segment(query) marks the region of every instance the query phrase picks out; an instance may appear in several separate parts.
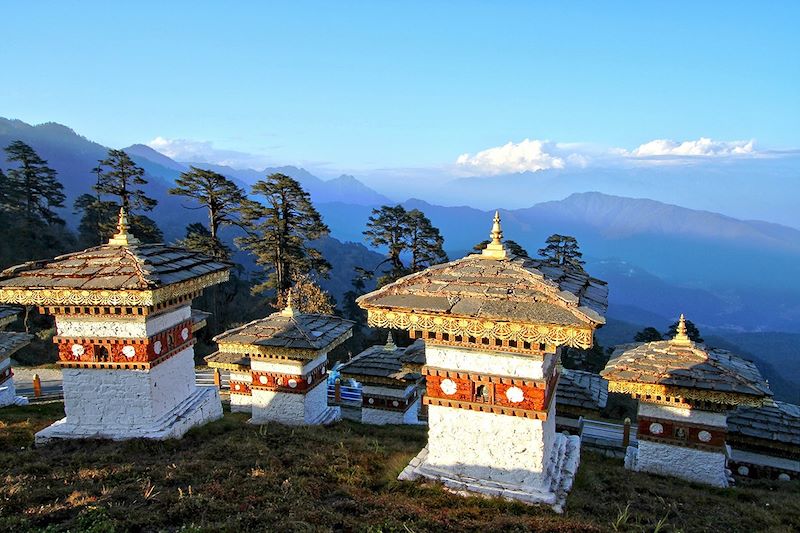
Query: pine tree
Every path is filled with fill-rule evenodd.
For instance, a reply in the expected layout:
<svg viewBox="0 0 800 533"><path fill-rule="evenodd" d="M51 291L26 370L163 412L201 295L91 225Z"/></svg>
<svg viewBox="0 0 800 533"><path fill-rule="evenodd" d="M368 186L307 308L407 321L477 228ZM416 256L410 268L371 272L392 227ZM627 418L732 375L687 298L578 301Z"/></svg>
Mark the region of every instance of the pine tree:
<svg viewBox="0 0 800 533"><path fill-rule="evenodd" d="M140 167L122 150L109 149L107 158L99 161L99 166L94 169L102 169L98 173L98 179L95 189L98 193L118 197L121 205L130 214L138 210L150 211L157 205L157 201L147 196L143 190L136 186L148 184L144 177L144 169Z"/></svg>
<svg viewBox="0 0 800 533"><path fill-rule="evenodd" d="M661 334L657 329L653 327L646 327L635 334L634 342L651 342L664 340Z"/></svg>
<svg viewBox="0 0 800 533"><path fill-rule="evenodd" d="M252 195L264 197L265 203L246 199L240 210L242 224L248 235L236 239L238 246L254 254L257 262L266 272L266 280L252 288L256 293L275 288L279 294L290 288L293 277L314 272L324 276L331 267L318 250L310 246L308 242L328 236L329 229L311 202L309 195L296 180L282 174L273 174L253 185Z"/></svg>
<svg viewBox="0 0 800 533"><path fill-rule="evenodd" d="M5 201L11 206L13 211L19 211L27 225L56 224L64 225L64 222L52 208L63 208L65 197L62 184L58 181L56 171L47 166L47 161L43 160L30 146L20 141L15 141L5 148L6 158L9 163L17 163L19 167L8 169L5 179L7 188Z"/></svg>
<svg viewBox="0 0 800 533"><path fill-rule="evenodd" d="M408 248L411 253L411 261L410 268L411 272L418 272L429 266L447 261L448 257L443 249L444 240L438 228L434 227L429 219L418 208L407 212Z"/></svg>
<svg viewBox="0 0 800 533"><path fill-rule="evenodd" d="M85 193L78 197L74 203L74 209L76 213L83 213L78 228L78 237L81 244L86 247L98 246L104 244L116 231L116 226L113 221L118 217L119 207L115 202L101 200L98 196Z"/></svg>
<svg viewBox="0 0 800 533"><path fill-rule="evenodd" d="M512 240L504 240L503 243L508 250L513 256L522 257L529 257L528 252L520 245ZM477 252L481 252L491 241L487 239L476 244L472 249Z"/></svg>
<svg viewBox="0 0 800 533"><path fill-rule="evenodd" d="M91 206L95 214L90 214L87 210L87 204L82 202L84 217L103 216L99 226L101 241L105 242L116 230L116 221L120 206L124 207L129 214L130 230L142 243L163 242L163 234L153 219L145 215L136 213L136 211L150 211L157 205L157 201L147 196L139 186L149 183L144 179L144 169L138 166L124 151L111 149L106 159L99 161L99 165L91 171L97 175L97 182L93 188L98 194L97 203ZM117 198L112 201L101 200L103 194ZM105 219L106 214L113 211L114 215ZM92 222L87 219L87 226Z"/></svg>
<svg viewBox="0 0 800 533"><path fill-rule="evenodd" d="M195 244L210 252L224 255L213 255L220 259L229 259L230 251L221 241L219 237L219 231L222 226L237 223L234 215L246 198L245 192L239 187L224 176L216 172L200 169L192 166L189 171L183 172L176 181L176 187L169 190L170 194L185 196L194 199L208 210L209 223L207 235L195 229L192 233ZM204 244L199 243L199 238L205 238L211 241ZM187 229L187 239L191 236Z"/></svg>
<svg viewBox="0 0 800 533"><path fill-rule="evenodd" d="M566 236L557 234L553 234L547 238L545 247L537 251L545 263L556 266L565 266L582 272L584 263L577 240L571 236Z"/></svg>
<svg viewBox="0 0 800 533"><path fill-rule="evenodd" d="M407 211L401 206L384 206L379 209L373 209L367 224L367 229L363 232L369 244L378 247L384 246L388 248L388 256L387 261L391 266L391 271L386 275L392 279L396 279L406 274L407 270L402 261L401 254L408 246L407 237L409 233Z"/></svg>
<svg viewBox="0 0 800 533"><path fill-rule="evenodd" d="M704 339L702 338L698 328L693 322L689 320L685 320L686 332L689 339L697 343L703 343ZM679 322L677 321L670 325L665 337L671 339L676 335Z"/></svg>
<svg viewBox="0 0 800 533"><path fill-rule="evenodd" d="M209 229L205 227L202 223L191 223L186 228L186 237L176 243L182 247L201 252L211 257L222 259L226 259L230 257L231 251L227 246L218 239L213 238Z"/></svg>

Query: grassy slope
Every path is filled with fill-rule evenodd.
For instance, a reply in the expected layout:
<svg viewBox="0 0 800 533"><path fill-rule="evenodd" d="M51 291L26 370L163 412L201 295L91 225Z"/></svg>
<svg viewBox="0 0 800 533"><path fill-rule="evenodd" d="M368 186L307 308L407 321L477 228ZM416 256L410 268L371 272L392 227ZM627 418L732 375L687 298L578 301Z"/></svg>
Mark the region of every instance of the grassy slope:
<svg viewBox="0 0 800 533"><path fill-rule="evenodd" d="M712 489L669 479L624 471L619 461L585 453L565 516L558 516L546 509L496 499L464 498L447 493L435 484L396 482L396 475L425 443L425 429L409 427L372 427L346 422L327 428L293 428L275 425L259 428L246 424L246 416L227 414L222 420L191 432L182 440L162 442L93 443L69 442L36 449L31 447L34 432L63 415L61 404L6 408L0 411L0 530L105 531L200 529L236 531L260 529L287 531L350 530L362 531L575 530L612 530L618 520L620 531L653 531L663 518L662 531L790 531L800 529L800 484L755 482L729 490ZM621 520L625 507L629 512L628 520Z"/></svg>

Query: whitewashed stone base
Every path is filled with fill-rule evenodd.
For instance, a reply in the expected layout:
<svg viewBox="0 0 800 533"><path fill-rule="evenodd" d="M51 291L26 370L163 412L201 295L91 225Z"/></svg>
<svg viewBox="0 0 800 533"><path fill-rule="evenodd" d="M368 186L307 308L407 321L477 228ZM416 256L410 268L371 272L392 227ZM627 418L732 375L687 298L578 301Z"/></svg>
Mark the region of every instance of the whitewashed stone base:
<svg viewBox="0 0 800 533"><path fill-rule="evenodd" d="M508 483L489 479L479 479L462 475L438 466L431 465L428 461L428 447L423 449L398 476L398 480L411 480L425 478L441 482L448 490L461 495L475 494L490 497L500 497L532 504L550 505L555 512L562 513L567 495L572 486L580 461L580 437L560 434L555 436L548 463L547 471L549 483L544 486Z"/></svg>
<svg viewBox="0 0 800 533"><path fill-rule="evenodd" d="M191 395L159 419L150 424L134 425L126 428L101 426L74 425L67 416L34 435L36 444L45 444L55 440L72 439L100 439L123 440L139 438L162 440L182 437L189 429L222 418L222 408L217 388L216 387L197 387Z"/></svg>
<svg viewBox="0 0 800 533"><path fill-rule="evenodd" d="M235 394L230 394L230 406L231 412L241 412L252 413L252 407L251 396L247 395Z"/></svg>
<svg viewBox="0 0 800 533"><path fill-rule="evenodd" d="M625 467L631 470L676 477L687 480L724 488L729 486L729 477L727 469L727 460L725 454L659 443L638 440L638 448L629 446L626 453L625 462Z"/></svg>
<svg viewBox="0 0 800 533"><path fill-rule="evenodd" d="M367 407L363 407L361 411L361 422L366 424L381 425L419 425L420 423L418 416L420 407L420 400L419 398L403 412L383 409L378 409Z"/></svg>
<svg viewBox="0 0 800 533"><path fill-rule="evenodd" d="M28 405L28 399L21 396L17 396L13 380L13 378L8 378L0 387L0 408L13 405Z"/></svg>
<svg viewBox="0 0 800 533"><path fill-rule="evenodd" d="M341 418L341 410L337 407L329 407L327 403L327 386L324 379L318 385L305 394L253 389L251 397L252 409L252 416L250 423L259 425L271 422L276 422L289 425L314 425L331 423Z"/></svg>

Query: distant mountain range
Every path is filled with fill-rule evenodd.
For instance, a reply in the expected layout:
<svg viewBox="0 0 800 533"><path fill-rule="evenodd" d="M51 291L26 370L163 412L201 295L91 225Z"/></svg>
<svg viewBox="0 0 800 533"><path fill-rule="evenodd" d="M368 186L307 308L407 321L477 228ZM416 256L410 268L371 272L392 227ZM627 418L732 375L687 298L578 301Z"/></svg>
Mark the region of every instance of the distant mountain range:
<svg viewBox="0 0 800 533"><path fill-rule="evenodd" d="M746 221L707 211L694 210L651 200L587 192L518 209L500 209L505 235L535 254L548 235L555 233L574 235L580 242L590 273L610 283L609 327L605 330L614 338L614 323L657 326L662 331L682 312L717 339L722 337L747 346L747 350L778 368L794 368L787 361L800 360L793 335L800 334L800 230L761 221ZM363 232L372 208L393 202L349 175L325 181L298 167L277 167L254 171L203 164L195 165L221 172L245 188L272 172L283 172L303 183L332 231L331 238L319 244L334 267L331 278L322 284L338 298L349 288L354 266L372 267L381 261L382 255L363 246ZM21 121L0 119L0 147L18 138L32 145L58 171L69 198L64 215L72 225L77 221L70 208L75 197L89 190L95 178L90 171L108 150L57 123L32 126ZM125 149L146 171L148 193L160 202L153 214L169 242L183 236L186 224L205 219L204 211L183 209L192 203L166 193L176 177L192 163L175 161L145 145L137 144ZM476 243L488 237L493 212L472 207L446 207L411 198L402 205L422 210L442 232L448 253L455 258L469 252ZM536 197L523 186L513 200L517 204ZM757 338L777 339L765 353L758 352ZM253 259L242 254L237 258L250 267ZM800 388L800 371L790 381ZM469 190L469 181L459 181L459 186Z"/></svg>

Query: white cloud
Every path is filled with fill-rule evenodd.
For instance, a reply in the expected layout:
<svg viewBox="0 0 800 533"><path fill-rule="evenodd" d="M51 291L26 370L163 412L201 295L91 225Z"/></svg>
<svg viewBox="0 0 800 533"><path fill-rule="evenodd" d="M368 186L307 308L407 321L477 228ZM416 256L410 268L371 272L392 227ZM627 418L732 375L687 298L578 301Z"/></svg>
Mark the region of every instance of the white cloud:
<svg viewBox="0 0 800 533"><path fill-rule="evenodd" d="M526 139L518 143L509 142L503 146L486 149L473 155L465 153L457 157L456 164L461 168L488 174L513 173L565 168L566 164L565 158L557 154L558 146L548 141Z"/></svg>
<svg viewBox="0 0 800 533"><path fill-rule="evenodd" d="M717 141L704 137L697 140L691 140L679 142L665 139L654 140L641 145L630 153L622 151L623 155L635 157L657 157L666 156L689 157L725 157L739 155L751 155L756 153L753 140L747 141Z"/></svg>
<svg viewBox="0 0 800 533"><path fill-rule="evenodd" d="M633 164L637 161L645 161L649 164L678 164L683 160L698 158L719 158L743 156L756 156L764 153L756 150L754 141L719 141L708 138L701 138L696 140L678 141L663 139L654 140L643 144L633 150L621 148L600 148L595 145L583 143L556 143L551 141L526 139L518 143L510 142L504 145L487 149L474 154L464 153L457 158L456 163L459 172L487 175L510 173L533 172L550 169L581 168L592 166L616 166Z"/></svg>
<svg viewBox="0 0 800 533"><path fill-rule="evenodd" d="M253 168L260 169L270 164L265 156L245 152L215 148L211 141L201 141L185 139L171 139L158 136L146 144L148 146L174 160L181 162L187 162L208 163L229 166L235 168Z"/></svg>

